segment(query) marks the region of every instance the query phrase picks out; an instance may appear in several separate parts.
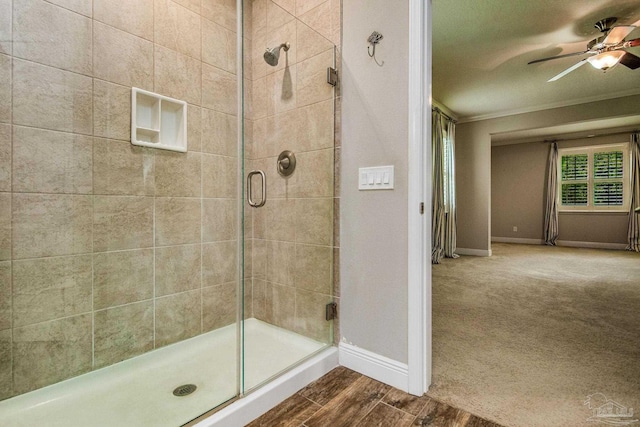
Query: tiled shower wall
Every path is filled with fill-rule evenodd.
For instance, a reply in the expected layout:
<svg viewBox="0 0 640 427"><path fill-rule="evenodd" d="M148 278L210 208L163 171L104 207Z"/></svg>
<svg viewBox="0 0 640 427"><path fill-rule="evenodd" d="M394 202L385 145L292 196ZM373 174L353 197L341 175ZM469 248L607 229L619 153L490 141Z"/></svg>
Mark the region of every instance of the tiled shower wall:
<svg viewBox="0 0 640 427"><path fill-rule="evenodd" d="M250 108L246 116L252 133L248 146L249 168L263 170L267 176L267 204L261 209L248 209L252 225L247 253L251 253L251 269L247 272L253 283L253 312L255 317L323 342L330 339L330 323L325 320L325 305L333 300L334 272L337 278L337 238L339 205L334 186L334 167L339 156L334 143L336 101L333 87L326 82L327 67L334 65L335 45L340 45L340 1L284 0L252 0L250 15L251 30L244 33L251 38L250 74L246 75ZM294 151L297 160L296 171L285 179L277 173L277 156L284 150ZM266 47L274 47L288 41L291 46L288 52L281 51L279 64L272 68L261 58Z"/></svg>
<svg viewBox="0 0 640 427"><path fill-rule="evenodd" d="M235 0L0 0L0 399L23 393L228 324L235 320L236 240L236 116ZM130 90L134 86L187 101L189 152L178 153L131 146L130 139Z"/></svg>

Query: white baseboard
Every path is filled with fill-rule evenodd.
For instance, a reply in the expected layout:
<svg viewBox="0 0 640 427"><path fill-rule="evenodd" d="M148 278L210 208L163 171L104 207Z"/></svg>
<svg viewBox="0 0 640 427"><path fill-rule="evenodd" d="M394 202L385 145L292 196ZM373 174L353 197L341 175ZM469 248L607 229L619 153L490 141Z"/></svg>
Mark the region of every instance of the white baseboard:
<svg viewBox="0 0 640 427"><path fill-rule="evenodd" d="M404 391L408 392L408 365L355 346L350 344L340 343L339 348L339 363L341 365L386 384Z"/></svg>
<svg viewBox="0 0 640 427"><path fill-rule="evenodd" d="M264 386L231 404L198 423L193 427L233 427L246 425L268 411L305 386L321 377L338 366L338 351L336 347L331 347Z"/></svg>
<svg viewBox="0 0 640 427"><path fill-rule="evenodd" d="M461 255L477 256L482 257L489 257L493 254L492 253L491 249L487 250L473 249L460 248L456 248L455 253Z"/></svg>
<svg viewBox="0 0 640 427"><path fill-rule="evenodd" d="M567 241L559 240L556 242L558 246L572 247L583 248L606 249L611 249L622 250L626 249L627 245L628 244L616 243L588 242L573 241Z"/></svg>
<svg viewBox="0 0 640 427"><path fill-rule="evenodd" d="M522 238L500 237L491 237L491 242L502 243L511 243L522 244L537 245L541 245L545 243L543 239Z"/></svg>

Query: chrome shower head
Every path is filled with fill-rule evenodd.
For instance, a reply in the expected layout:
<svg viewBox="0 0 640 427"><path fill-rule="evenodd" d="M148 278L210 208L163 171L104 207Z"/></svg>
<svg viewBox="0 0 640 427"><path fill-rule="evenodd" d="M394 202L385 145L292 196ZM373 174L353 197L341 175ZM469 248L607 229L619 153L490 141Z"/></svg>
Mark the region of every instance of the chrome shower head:
<svg viewBox="0 0 640 427"><path fill-rule="evenodd" d="M290 46L289 42L284 42L280 46L272 48L267 48L263 56L265 61L271 66L275 66L278 64L280 52L280 49L284 49L285 52L289 50Z"/></svg>

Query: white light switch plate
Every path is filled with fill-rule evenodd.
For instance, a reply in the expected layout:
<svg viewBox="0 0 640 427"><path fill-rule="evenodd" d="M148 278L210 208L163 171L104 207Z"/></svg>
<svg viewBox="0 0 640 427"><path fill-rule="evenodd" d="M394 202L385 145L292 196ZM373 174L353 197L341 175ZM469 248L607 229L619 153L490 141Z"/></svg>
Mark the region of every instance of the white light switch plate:
<svg viewBox="0 0 640 427"><path fill-rule="evenodd" d="M359 168L359 190L388 190L394 188L394 166L380 166L378 167L373 167Z"/></svg>

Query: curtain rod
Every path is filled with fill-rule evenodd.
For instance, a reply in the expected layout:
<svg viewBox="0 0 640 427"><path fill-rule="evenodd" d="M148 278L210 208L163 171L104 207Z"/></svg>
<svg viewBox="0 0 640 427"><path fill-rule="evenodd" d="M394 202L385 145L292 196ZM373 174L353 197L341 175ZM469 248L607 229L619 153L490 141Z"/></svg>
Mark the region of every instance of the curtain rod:
<svg viewBox="0 0 640 427"><path fill-rule="evenodd" d="M457 120L454 119L441 110L440 108L436 107L432 107L432 111L436 111L455 124L457 123Z"/></svg>
<svg viewBox="0 0 640 427"><path fill-rule="evenodd" d="M566 138L546 139L539 142L546 143L552 143L556 142L569 141L585 139L589 139L598 137L602 137L620 135L628 135L632 133L637 133L638 131L636 128L635 130L627 131L613 132L601 134L594 134L581 137Z"/></svg>

